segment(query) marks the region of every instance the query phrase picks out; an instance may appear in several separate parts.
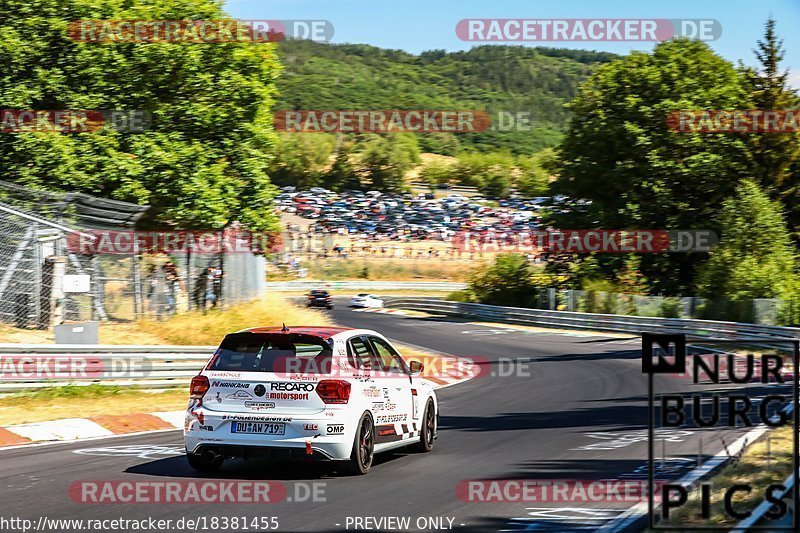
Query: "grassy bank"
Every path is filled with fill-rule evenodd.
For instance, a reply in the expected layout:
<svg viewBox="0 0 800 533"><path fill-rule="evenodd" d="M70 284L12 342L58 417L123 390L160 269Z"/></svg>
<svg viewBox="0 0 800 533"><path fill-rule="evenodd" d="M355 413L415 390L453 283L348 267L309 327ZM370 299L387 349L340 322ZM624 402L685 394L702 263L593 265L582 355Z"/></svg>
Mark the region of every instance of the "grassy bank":
<svg viewBox="0 0 800 533"><path fill-rule="evenodd" d="M676 527L697 527L702 526L733 527L738 521L725 514L723 502L725 489L737 484L744 484L753 488L751 493L737 492L733 498L733 505L739 511L755 509L763 500L766 488L771 485L780 484L790 475L792 463L792 426L786 426L768 433L758 442L747 448L740 461L725 467L715 476L708 481L712 483L710 517L707 521L700 518L700 491L692 491L686 504L674 511L670 521L659 524L665 526L669 523Z"/></svg>
<svg viewBox="0 0 800 533"><path fill-rule="evenodd" d="M140 413L181 410L186 407L188 396L186 388L172 389L161 391L144 391L139 389L97 385L81 386L52 387L0 397L0 426L38 422L77 417L86 418L103 415L124 415Z"/></svg>

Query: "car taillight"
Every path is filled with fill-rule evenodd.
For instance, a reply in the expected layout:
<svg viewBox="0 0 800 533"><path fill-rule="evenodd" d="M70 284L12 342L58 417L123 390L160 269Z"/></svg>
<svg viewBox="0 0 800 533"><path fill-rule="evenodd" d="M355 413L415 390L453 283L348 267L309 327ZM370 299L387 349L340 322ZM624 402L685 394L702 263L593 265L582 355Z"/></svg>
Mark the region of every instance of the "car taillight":
<svg viewBox="0 0 800 533"><path fill-rule="evenodd" d="M351 390L351 385L349 382L341 380L321 380L317 386L316 391L325 404L344 404L348 403Z"/></svg>
<svg viewBox="0 0 800 533"><path fill-rule="evenodd" d="M202 399L205 393L209 390L210 386L209 381L207 377L203 375L199 375L192 378L190 386L190 398L195 399Z"/></svg>

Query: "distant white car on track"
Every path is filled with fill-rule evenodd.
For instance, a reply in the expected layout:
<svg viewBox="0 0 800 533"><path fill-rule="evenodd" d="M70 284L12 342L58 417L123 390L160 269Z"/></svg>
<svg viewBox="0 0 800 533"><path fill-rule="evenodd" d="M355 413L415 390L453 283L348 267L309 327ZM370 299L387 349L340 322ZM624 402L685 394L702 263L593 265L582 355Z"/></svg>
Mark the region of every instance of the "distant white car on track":
<svg viewBox="0 0 800 533"><path fill-rule="evenodd" d="M350 307L365 308L382 308L384 304L384 301L376 296L366 293L360 293L353 297L350 302Z"/></svg>
<svg viewBox="0 0 800 533"><path fill-rule="evenodd" d="M254 328L227 335L202 372L192 379L189 404L185 415L184 438L187 458L192 468L204 472L217 470L228 458L308 459L343 462L349 472L363 475L371 468L374 454L407 446L426 453L432 449L438 428L438 402L431 383L421 377L422 365L415 360L408 364L385 337L371 330L330 327Z"/></svg>

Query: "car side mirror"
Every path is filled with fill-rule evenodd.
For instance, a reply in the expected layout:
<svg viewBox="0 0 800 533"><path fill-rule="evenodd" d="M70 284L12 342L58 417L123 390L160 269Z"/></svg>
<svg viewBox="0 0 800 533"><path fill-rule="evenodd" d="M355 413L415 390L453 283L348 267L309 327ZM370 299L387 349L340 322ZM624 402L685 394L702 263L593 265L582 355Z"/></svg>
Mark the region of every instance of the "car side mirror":
<svg viewBox="0 0 800 533"><path fill-rule="evenodd" d="M424 367L422 363L418 361L411 361L409 365L409 367L411 374L419 374L423 371Z"/></svg>

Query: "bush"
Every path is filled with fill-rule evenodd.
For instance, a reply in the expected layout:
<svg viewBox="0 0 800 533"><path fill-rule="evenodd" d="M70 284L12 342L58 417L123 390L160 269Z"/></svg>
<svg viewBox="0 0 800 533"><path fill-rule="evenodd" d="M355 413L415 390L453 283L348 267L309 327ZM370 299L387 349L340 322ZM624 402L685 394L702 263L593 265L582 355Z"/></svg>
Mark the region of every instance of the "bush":
<svg viewBox="0 0 800 533"><path fill-rule="evenodd" d="M665 318L680 318L681 312L681 301L677 298L673 298L667 297L662 301L661 308L661 316Z"/></svg>
<svg viewBox="0 0 800 533"><path fill-rule="evenodd" d="M532 280L532 270L525 255L521 254L510 253L497 255L493 264L475 271L469 278L469 290L474 296L476 301L485 304L524 307L531 307L536 292L536 288Z"/></svg>
<svg viewBox="0 0 800 533"><path fill-rule="evenodd" d="M445 297L445 300L457 302L468 303L473 301L473 295L467 290L458 290L460 291L455 291L449 294Z"/></svg>

